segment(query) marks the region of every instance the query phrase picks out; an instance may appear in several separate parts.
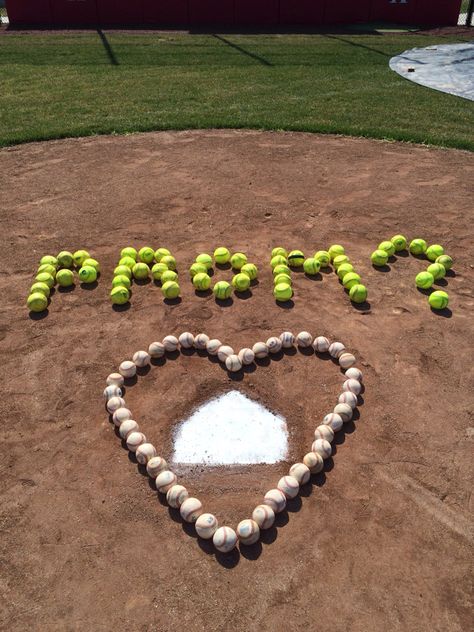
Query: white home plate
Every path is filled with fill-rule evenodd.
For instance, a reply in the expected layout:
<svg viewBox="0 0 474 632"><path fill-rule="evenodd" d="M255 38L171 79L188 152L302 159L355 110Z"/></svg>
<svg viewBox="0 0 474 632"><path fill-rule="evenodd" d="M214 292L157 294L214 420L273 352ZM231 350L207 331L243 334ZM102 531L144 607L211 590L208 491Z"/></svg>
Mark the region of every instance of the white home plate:
<svg viewBox="0 0 474 632"><path fill-rule="evenodd" d="M474 100L474 43L463 43L461 44L437 45L408 50L392 58L389 63L391 69L407 79L427 87L471 100Z"/></svg>
<svg viewBox="0 0 474 632"><path fill-rule="evenodd" d="M238 391L234 390L210 400L201 406L187 419L180 423L175 434L173 459L175 463L216 465L242 464L275 463L286 458L288 447L288 433L285 418L273 413L260 404L250 399Z"/></svg>

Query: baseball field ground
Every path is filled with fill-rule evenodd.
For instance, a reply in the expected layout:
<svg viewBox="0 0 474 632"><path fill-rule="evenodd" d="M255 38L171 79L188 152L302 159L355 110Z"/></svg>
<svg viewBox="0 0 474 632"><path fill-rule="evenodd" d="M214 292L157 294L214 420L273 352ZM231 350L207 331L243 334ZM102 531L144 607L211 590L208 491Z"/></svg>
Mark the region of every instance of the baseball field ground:
<svg viewBox="0 0 474 632"><path fill-rule="evenodd" d="M0 534L0 629L10 631L275 632L325 629L332 632L465 632L472 627L474 376L473 116L474 103L409 83L388 69L389 57L411 47L467 40L466 30L444 29L421 33L261 35L104 32L0 32L0 219L2 230L0 353L2 360ZM178 425L202 404L233 389L285 418L289 450L277 463L214 465L173 459ZM309 275L288 258L292 300L276 301L273 292L272 249L301 250L306 258L339 243L369 293L366 302L354 303L338 278L335 261ZM232 281L230 265L212 266L210 290L195 289L188 271L200 252L212 254L219 246L244 255L259 269L249 288L220 301L211 292L216 281ZM277 513L253 544L245 544L241 528L238 546L224 553L220 541L202 538L176 498L189 492L191 510L208 512L232 530L262 502ZM414 278L432 262L401 249L383 266L373 266L370 253L396 234L441 246L454 263L429 289L417 289ZM310 342L319 335L344 344L362 377L345 380L342 357L292 343L275 353L265 352L266 342L286 331ZM58 287L57 253L86 249L95 282L81 282L77 268L62 274L72 285ZM49 255L45 276L44 310L31 313L25 304L42 258ZM164 478L184 486L167 495L146 461L155 452L169 463ZM124 247L133 256L122 265L124 305L111 305L110 294ZM186 349L173 341L183 332L203 333L220 344ZM162 262L180 296L168 299L149 269ZM133 280L134 252L145 245L156 251ZM449 307L431 309L427 298L433 290L449 293ZM252 358L253 349L263 349L263 357Z"/></svg>

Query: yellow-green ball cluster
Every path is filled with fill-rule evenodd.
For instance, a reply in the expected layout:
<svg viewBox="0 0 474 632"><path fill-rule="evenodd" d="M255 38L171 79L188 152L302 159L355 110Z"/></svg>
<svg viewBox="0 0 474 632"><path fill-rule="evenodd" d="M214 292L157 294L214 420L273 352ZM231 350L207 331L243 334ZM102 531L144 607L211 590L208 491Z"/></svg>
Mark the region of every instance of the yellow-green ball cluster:
<svg viewBox="0 0 474 632"><path fill-rule="evenodd" d="M45 255L40 260L35 279L30 289L27 299L27 307L32 312L43 312L47 307L51 289L55 286L58 263L57 258L51 255Z"/></svg>
<svg viewBox="0 0 474 632"><path fill-rule="evenodd" d="M115 267L111 284L110 299L112 304L121 305L128 303L131 295L131 285L133 274L133 267L137 264L138 252L135 248L130 246L122 248L118 265ZM90 269L83 272L85 279L91 271ZM89 277L93 279L93 274Z"/></svg>
<svg viewBox="0 0 474 632"><path fill-rule="evenodd" d="M111 285L110 298L113 305L123 305L129 302L131 294L131 273L129 268L129 274L125 273L119 274L114 274Z"/></svg>
<svg viewBox="0 0 474 632"><path fill-rule="evenodd" d="M428 260L432 262L427 266L426 270L419 272L415 278L415 283L418 288L426 290L430 289L435 282L445 277L448 270L452 268L454 262L452 258L445 253L443 246L436 244L428 246L425 240L419 239L414 239L410 244L409 249L412 254L417 255L425 255ZM445 309L448 305L449 301L449 297L447 293L441 290L436 290L429 295L428 300L429 304L432 309Z"/></svg>
<svg viewBox="0 0 474 632"><path fill-rule="evenodd" d="M398 252L401 252L407 249L408 245L407 239L402 234L397 234L388 240L382 241L371 255L371 261L374 266L379 267L385 266L390 258Z"/></svg>
<svg viewBox="0 0 474 632"><path fill-rule="evenodd" d="M197 254L195 261L190 267L189 272L193 285L198 292L201 292L209 290L211 283L211 277L209 273L213 267L213 257L206 253ZM165 283L166 281L166 275L165 277Z"/></svg>
<svg viewBox="0 0 474 632"><path fill-rule="evenodd" d="M98 262L90 259L90 254L85 250L80 249L72 253L65 250L59 252L57 256L49 255L43 256L40 260L36 275L27 300L27 306L31 311L38 312L44 311L48 305L48 300L51 290L56 284L60 287L68 288L74 285L74 269L78 270L82 266L84 262L89 260L94 262L98 267Z"/></svg>
<svg viewBox="0 0 474 632"><path fill-rule="evenodd" d="M161 289L165 298L176 298L179 294L178 275L176 271L177 267L176 260L168 249L161 247L155 250L150 246L143 246L138 250L130 246L121 249L120 258L117 266L114 270L114 274L110 296L113 304L125 304L130 300L132 280L145 281L152 277L154 281L161 284Z"/></svg>
<svg viewBox="0 0 474 632"><path fill-rule="evenodd" d="M331 262L333 262L336 257L345 254L345 250L343 246L339 244L334 244L332 245L331 245L327 252L328 252Z"/></svg>
<svg viewBox="0 0 474 632"><path fill-rule="evenodd" d="M180 289L177 268L177 263L175 258L169 250L163 247L161 247L154 251L154 264L151 270L152 275L155 280L161 282L161 290L165 299L175 299L179 297L180 293Z"/></svg>
<svg viewBox="0 0 474 632"><path fill-rule="evenodd" d="M327 253L340 280L344 288L348 292L350 299L353 303L364 303L367 299L368 294L367 289L361 282L361 276L355 270L349 258L345 253L343 246L337 244L330 247Z"/></svg>
<svg viewBox="0 0 474 632"><path fill-rule="evenodd" d="M294 250L289 253L282 246L278 246L272 249L270 264L272 269L274 285L273 293L275 298L278 302L285 302L291 299L293 295L292 286L291 270L290 266L297 267L304 264L304 256L302 252ZM290 265L289 257L290 253L292 256L292 261ZM302 256L302 262L299 261Z"/></svg>
<svg viewBox="0 0 474 632"><path fill-rule="evenodd" d="M33 284L31 285L27 300L27 308L32 312L38 313L46 310L48 306L49 298L51 290L56 283L56 277L59 265L57 258L51 255L47 255L41 258Z"/></svg>
<svg viewBox="0 0 474 632"><path fill-rule="evenodd" d="M80 283L90 284L95 282L100 272L100 265L98 261L90 256L90 254L87 250L82 249L75 251L72 255L73 263L76 268ZM58 260L60 259L60 255L58 255Z"/></svg>
<svg viewBox="0 0 474 632"><path fill-rule="evenodd" d="M254 282L258 277L258 267L253 263L248 261L247 256L243 253L237 253L239 257L238 266L243 261L242 256L246 259L239 268L235 266L235 258L233 264L232 261L235 255L232 255L231 260L231 264L234 269L239 271L233 276L231 284L235 292L244 292L248 291L253 280Z"/></svg>
<svg viewBox="0 0 474 632"><path fill-rule="evenodd" d="M394 236L390 239L390 240L393 245L395 249L395 252L399 252L404 251L407 249L408 244L407 240L404 235L398 234Z"/></svg>
<svg viewBox="0 0 474 632"><path fill-rule="evenodd" d="M331 262L331 256L329 252L330 251L317 251L313 256L314 259L318 260L320 264L320 268L328 268Z"/></svg>
<svg viewBox="0 0 474 632"><path fill-rule="evenodd" d="M204 266L205 266L206 270L211 270L213 267L213 257L210 255L206 253L201 253L196 257L195 262Z"/></svg>

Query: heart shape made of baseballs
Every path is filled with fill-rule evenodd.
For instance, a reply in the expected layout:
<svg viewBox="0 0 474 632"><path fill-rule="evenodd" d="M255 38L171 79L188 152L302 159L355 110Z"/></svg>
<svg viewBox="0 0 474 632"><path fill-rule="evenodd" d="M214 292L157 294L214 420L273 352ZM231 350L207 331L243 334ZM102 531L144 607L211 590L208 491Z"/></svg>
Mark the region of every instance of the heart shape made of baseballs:
<svg viewBox="0 0 474 632"><path fill-rule="evenodd" d="M104 393L106 408L121 438L140 464L145 465L149 476L153 479L159 493L165 495L169 505L180 511L181 518L186 522L193 523L199 538L211 539L216 549L224 554L233 550L238 541L244 545L254 544L260 538L260 530L269 528L274 524L275 514L284 511L288 499L296 498L300 487L309 481L311 475L323 471L324 461L332 455L331 441L344 424L352 419L353 413L359 402L358 397L362 390L362 372L354 366L356 361L355 356L347 351L341 342L331 342L324 336L313 337L310 333L304 331L295 336L290 332L284 332L279 336L272 336L265 342L256 342L252 347L244 348L237 353L229 346L202 333L195 336L187 331L178 337L171 335L165 336L162 341L151 343L147 351L143 350L137 351L131 360L125 360L120 364L118 372L109 375ZM282 477L274 488L266 493L262 503L253 510L252 517L240 521L235 530L228 526L219 526L217 518L212 514L203 512L202 502L191 496L186 488L179 483L176 475L140 430L123 398L122 386L130 384L140 370L151 364L152 358L162 358L171 353L194 349L203 351L217 358L230 373L235 373L258 360L275 357L283 351L296 346L301 349L314 350L316 354L329 354L344 372L345 381L333 411L327 414L315 430L311 449L301 460L290 467L288 475Z"/></svg>

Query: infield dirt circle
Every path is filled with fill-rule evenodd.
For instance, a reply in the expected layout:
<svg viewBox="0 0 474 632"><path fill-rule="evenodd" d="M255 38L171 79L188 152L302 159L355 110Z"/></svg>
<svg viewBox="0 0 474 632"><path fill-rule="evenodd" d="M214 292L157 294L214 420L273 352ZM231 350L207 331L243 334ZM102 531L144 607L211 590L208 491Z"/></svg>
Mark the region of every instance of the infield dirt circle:
<svg viewBox="0 0 474 632"><path fill-rule="evenodd" d="M284 630L378 631L465 631L471 627L473 540L472 514L473 384L473 154L369 140L289 133L207 131L92 138L25 145L0 151L2 251L0 350L2 359L0 548L2 593L0 627L7 630L279 631ZM366 382L359 418L336 437L334 455L257 544L228 555L217 554L162 500L117 438L101 398L107 375L151 342L185 330L216 337L237 350L282 332L305 330L343 342L356 356ZM222 366L198 355L171 357L127 388L126 401L144 433L166 459L171 457L174 425L210 396L235 388L287 417L290 435L288 460L275 465L232 468L176 467L180 483L223 523L235 528L311 447L314 429L335 404L342 380L334 363L298 352L261 365L233 381ZM295 303L284 308L274 302L269 262L271 248L280 245L311 255L333 243L342 243L369 291L369 305L354 308L332 272L310 280L294 272ZM113 270L122 246L167 246L177 258L183 300L167 305L155 284L134 285L130 309L113 309L108 297ZM436 287L450 293L450 311L435 314L413 280L427 262L400 256L386 273L371 268L370 255L379 242L398 233L442 244L455 261L454 272ZM31 319L25 300L41 255L84 248L100 262L102 274L97 288L55 291L46 317ZM220 307L212 295L197 296L186 272L197 253L213 251L218 245L245 252L261 273L250 295ZM230 281L229 270L214 276Z"/></svg>

